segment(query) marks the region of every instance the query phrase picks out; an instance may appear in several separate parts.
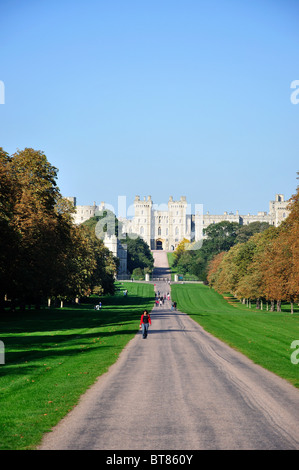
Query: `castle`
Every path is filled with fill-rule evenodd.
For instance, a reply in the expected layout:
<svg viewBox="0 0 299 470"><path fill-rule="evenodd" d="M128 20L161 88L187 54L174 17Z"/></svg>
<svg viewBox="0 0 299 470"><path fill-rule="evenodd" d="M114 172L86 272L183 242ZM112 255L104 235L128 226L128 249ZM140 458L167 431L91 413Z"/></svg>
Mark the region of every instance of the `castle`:
<svg viewBox="0 0 299 470"><path fill-rule="evenodd" d="M153 203L151 196L145 197L141 200L140 196L136 196L134 202L134 215L132 218L124 217L118 217L121 224L123 234L137 234L146 241L151 250L175 250L181 240L185 238L191 241L201 241L204 237L204 229L210 225L224 221L235 222L241 225L249 224L252 222L266 222L273 226L277 226L288 216L289 212L287 208L288 203L282 194L276 194L275 200L269 202L269 213L265 212L259 212L255 215L240 215L238 211L235 214L226 212L221 215L203 214L202 205L197 205L193 214L185 196L181 196L180 200L175 201L171 195L167 204L159 206ZM107 207L103 201L100 205L86 206L76 205L76 198L67 198L73 203L76 208L76 213L74 219L74 224L80 224L92 217L102 212ZM116 246L115 241L113 246Z"/></svg>

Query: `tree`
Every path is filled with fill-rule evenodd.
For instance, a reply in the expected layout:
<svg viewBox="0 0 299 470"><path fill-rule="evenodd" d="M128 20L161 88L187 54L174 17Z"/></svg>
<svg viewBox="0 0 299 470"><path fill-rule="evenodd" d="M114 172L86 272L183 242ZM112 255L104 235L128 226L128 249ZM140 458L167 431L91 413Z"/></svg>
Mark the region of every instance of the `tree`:
<svg viewBox="0 0 299 470"><path fill-rule="evenodd" d="M259 308L260 302L261 299L265 298L264 280L263 278L262 261L265 251L265 246L271 244L273 239L276 235L276 228L270 226L268 229L253 236L244 244L251 247L251 254L246 263L246 268L241 277L235 290L236 297L245 299L256 300L257 308Z"/></svg>
<svg viewBox="0 0 299 470"><path fill-rule="evenodd" d="M97 234L98 238L104 239L105 234L110 235L116 235L116 238L121 231L121 225L117 218L113 212L107 209L105 209L89 219L82 224L87 227L92 231Z"/></svg>
<svg viewBox="0 0 299 470"><path fill-rule="evenodd" d="M276 301L278 311L281 311L281 301L287 301L291 303L291 310L293 314L293 303L299 301L299 187L296 194L292 196L289 206L290 213L286 220L277 228L272 226L267 228L260 226L260 230L242 243L238 243L230 248L228 252L214 257L209 264L208 279L211 286L220 292L230 292L238 298L256 299L258 308L261 299L265 299L271 302L272 312Z"/></svg>
<svg viewBox="0 0 299 470"><path fill-rule="evenodd" d="M32 303L39 304L47 297L69 298L90 292L96 286L107 292L113 292L115 265L113 257L100 241L85 228L73 225L73 206L62 197L56 183L58 170L49 163L44 153L30 148L18 151L11 157L0 148L0 226L1 230L0 237L1 250L0 255L0 292L2 299L6 294L15 303L24 306Z"/></svg>
<svg viewBox="0 0 299 470"><path fill-rule="evenodd" d="M221 263L222 265L223 257L225 256L226 252L222 252L216 255L209 261L208 265L208 269L207 280L210 286L213 287L217 286L218 282L218 278L220 273Z"/></svg>
<svg viewBox="0 0 299 470"><path fill-rule="evenodd" d="M19 241L18 235L14 230L11 224L11 221L14 209L14 204L18 186L18 182L10 171L11 157L0 146L0 300L0 309L5 297L13 281L13 264Z"/></svg>
<svg viewBox="0 0 299 470"><path fill-rule="evenodd" d="M281 224L277 230L277 236L272 243L265 247L262 261L263 277L265 288L266 298L272 301L272 310L275 299L277 302L277 310L280 310L281 301L287 301L291 302L291 310L293 313L293 303L299 299L299 243L298 239L299 231L299 187L297 187L297 192L292 197L289 205L290 213L286 220Z"/></svg>
<svg viewBox="0 0 299 470"><path fill-rule="evenodd" d="M151 252L147 243L143 239L138 236L133 238L128 236L124 239L120 241L127 245L127 268L130 273L133 273L133 269L140 268L145 272L151 272L154 264L154 260Z"/></svg>
<svg viewBox="0 0 299 470"><path fill-rule="evenodd" d="M237 233L236 239L236 243L243 243L245 242L256 233L261 233L267 229L269 228L269 223L256 221L246 225L241 225L238 230Z"/></svg>
<svg viewBox="0 0 299 470"><path fill-rule="evenodd" d="M190 246L190 242L188 239L184 238L178 245L175 251L174 252L174 259L173 266L176 266L178 263L180 259L180 258L185 252L188 246L189 244Z"/></svg>
<svg viewBox="0 0 299 470"><path fill-rule="evenodd" d="M55 238L55 233L57 225L57 219L54 210L59 191L56 185L57 169L49 164L43 152L27 148L22 151L18 151L8 160L7 169L11 177L16 183L13 205L9 220L9 224L17 240L13 261L10 267L11 277L11 282L7 293L13 298L18 298L22 304L26 301L38 303L46 288L52 273L53 261L56 253Z"/></svg>
<svg viewBox="0 0 299 470"><path fill-rule="evenodd" d="M228 251L235 243L239 228L239 224L234 222L223 221L216 224L210 224L204 231L205 236L207 237L203 242L201 250L205 255L206 259L211 259L214 255L219 253L223 251Z"/></svg>

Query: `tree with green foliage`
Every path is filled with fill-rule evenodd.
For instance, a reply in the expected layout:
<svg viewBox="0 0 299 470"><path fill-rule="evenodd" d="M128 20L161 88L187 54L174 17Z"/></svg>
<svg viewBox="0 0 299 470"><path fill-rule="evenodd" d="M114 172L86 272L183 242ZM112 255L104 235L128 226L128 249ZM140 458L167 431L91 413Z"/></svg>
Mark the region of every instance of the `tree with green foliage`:
<svg viewBox="0 0 299 470"><path fill-rule="evenodd" d="M206 238L205 238L201 249L206 259L211 259L211 257L223 251L227 251L236 243L236 239L240 227L238 223L225 221L214 224L210 224L204 231Z"/></svg>
<svg viewBox="0 0 299 470"><path fill-rule="evenodd" d="M238 230L237 233L236 239L236 243L242 243L248 241L248 239L254 235L254 234L263 232L269 228L269 223L267 222L263 222L255 221L257 222L252 222L246 225L240 225Z"/></svg>
<svg viewBox="0 0 299 470"><path fill-rule="evenodd" d="M183 244L176 258L175 263L176 269L183 274L193 274L202 280L206 282L209 269L208 264L218 253L227 252L235 245L247 241L253 234L263 232L270 225L266 223L254 222L245 226L240 225L235 222L223 221L218 223L209 225L204 232L206 238L203 240L202 245L199 249L194 249L193 244ZM189 249L190 254L186 254Z"/></svg>
<svg viewBox="0 0 299 470"><path fill-rule="evenodd" d="M105 234L110 235L116 235L117 238L121 232L121 225L114 213L107 209L103 209L105 210L100 211L94 216L89 219L82 224L88 228L95 233L96 233L98 238L104 239Z"/></svg>
<svg viewBox="0 0 299 470"><path fill-rule="evenodd" d="M34 303L38 305L48 297L70 298L91 290L96 282L105 286L104 290L113 291L113 277L111 273L113 263L106 249L81 227L75 226L72 220L74 209L72 205L62 197L56 182L58 170L49 163L44 153L30 148L18 151L10 157L1 147L0 152L0 279L0 294L2 299L6 296L12 301L11 305L17 304L23 306Z"/></svg>
<svg viewBox="0 0 299 470"><path fill-rule="evenodd" d="M290 214L278 227L268 226L260 226L259 232L252 235L244 242L236 244L221 256L215 257L209 264L208 279L211 286L220 293L229 292L239 299L244 298L255 300L258 309L262 300L270 301L272 312L276 301L277 311L281 311L281 301L291 302L291 313L293 313L294 302L299 302L299 186L297 192L291 199L289 206Z"/></svg>
<svg viewBox="0 0 299 470"><path fill-rule="evenodd" d="M152 272L154 264L153 256L150 249L148 245L140 236L133 237L131 233L129 237L127 234L126 238L122 239L121 242L127 245L127 268L131 275L136 268L141 268L143 271L143 273Z"/></svg>
<svg viewBox="0 0 299 470"><path fill-rule="evenodd" d="M19 237L12 226L11 221L13 214L17 188L17 181L10 171L11 157L0 146L0 300L0 308L4 301L4 297L8 292L13 282L13 270L14 261L19 241Z"/></svg>

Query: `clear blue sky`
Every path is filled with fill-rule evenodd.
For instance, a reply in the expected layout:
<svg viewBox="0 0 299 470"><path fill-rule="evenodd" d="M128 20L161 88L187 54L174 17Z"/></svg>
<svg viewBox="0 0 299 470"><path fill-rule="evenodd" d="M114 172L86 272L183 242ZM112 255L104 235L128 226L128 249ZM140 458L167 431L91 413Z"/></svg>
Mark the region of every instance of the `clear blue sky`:
<svg viewBox="0 0 299 470"><path fill-rule="evenodd" d="M110 203L117 209L117 196L126 196L129 206L136 195L145 196L150 195L157 204L167 203L170 194L177 200L183 194L191 204L204 204L204 210L215 214L237 210L244 213L268 210L268 202L279 192L288 198L295 192L298 182L296 173L299 169L299 106L291 103L291 82L299 79L299 2L288 0L62 0L0 0L0 80L5 84L5 103L0 105L0 145L9 153L28 147L44 151L49 161L59 169L58 185L64 196L77 196L77 204Z"/></svg>

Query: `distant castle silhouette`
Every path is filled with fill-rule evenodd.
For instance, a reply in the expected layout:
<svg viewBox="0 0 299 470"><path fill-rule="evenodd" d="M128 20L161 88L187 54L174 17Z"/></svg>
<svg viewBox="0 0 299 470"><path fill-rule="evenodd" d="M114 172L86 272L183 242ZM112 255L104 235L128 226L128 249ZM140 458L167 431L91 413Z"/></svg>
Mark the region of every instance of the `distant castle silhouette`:
<svg viewBox="0 0 299 470"><path fill-rule="evenodd" d="M277 226L288 216L289 212L287 209L288 203L282 194L276 194L275 200L269 202L269 213L263 211L253 215L249 214L241 216L237 210L235 214L226 212L221 215L203 214L200 210L194 214L189 214L187 201L184 195L176 202L171 195L167 204L162 205L157 208L150 196L142 198L136 196L134 202L134 218L119 218L122 229L122 233L133 234L137 234L146 241L151 250L163 249L168 251L175 250L181 240L186 239L190 241L201 241L204 237L204 229L210 225L224 221L235 222L241 225L246 225L253 222L266 222L270 225ZM72 202L76 209L74 220L74 224L80 224L92 217L98 215L104 211L106 207L104 202L97 206L95 202L93 206L77 205L75 196L66 198ZM110 240L110 244L115 245L115 241Z"/></svg>

